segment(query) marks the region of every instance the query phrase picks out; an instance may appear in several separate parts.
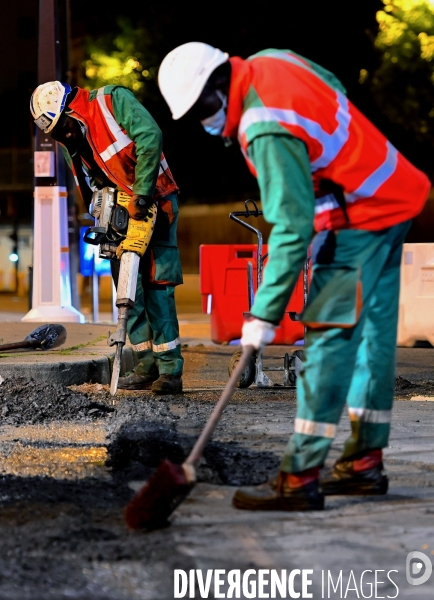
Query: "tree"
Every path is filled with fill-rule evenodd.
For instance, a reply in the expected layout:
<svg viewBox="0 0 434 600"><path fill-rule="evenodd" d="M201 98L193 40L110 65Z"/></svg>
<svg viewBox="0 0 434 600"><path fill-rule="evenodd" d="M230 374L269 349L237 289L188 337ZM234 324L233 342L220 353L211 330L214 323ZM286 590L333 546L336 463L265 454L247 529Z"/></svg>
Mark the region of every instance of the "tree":
<svg viewBox="0 0 434 600"><path fill-rule="evenodd" d="M360 82L368 85L381 112L390 122L400 127L410 134L409 138L420 143L427 148L432 148L434 140L434 0L382 0L385 8L377 12L377 20L379 27L374 43L380 55L380 66L371 74L363 68L360 73ZM434 177L434 164L429 174Z"/></svg>
<svg viewBox="0 0 434 600"><path fill-rule="evenodd" d="M155 84L159 61L152 47L155 37L151 38L150 34L143 25L133 26L129 18L121 17L116 21L119 31L115 37L111 34L103 35L97 38L88 37L85 42L86 58L84 62L84 72L79 83L83 87L90 89L101 87L105 85L121 85L131 89L140 101L154 101L156 94L156 88Z"/></svg>

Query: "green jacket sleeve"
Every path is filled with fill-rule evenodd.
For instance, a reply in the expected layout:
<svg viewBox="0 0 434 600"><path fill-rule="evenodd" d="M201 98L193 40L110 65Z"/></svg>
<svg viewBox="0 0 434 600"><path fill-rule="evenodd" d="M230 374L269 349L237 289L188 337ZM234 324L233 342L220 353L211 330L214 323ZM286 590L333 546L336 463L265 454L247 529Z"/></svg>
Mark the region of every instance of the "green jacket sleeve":
<svg viewBox="0 0 434 600"><path fill-rule="evenodd" d="M251 311L254 316L278 324L283 317L288 302L306 259L308 247L312 237L315 202L309 159L306 148L303 142L289 135L270 135L257 136L248 146L248 154L256 169L264 216L265 220L273 225L268 244L269 257L265 267L263 282L258 291Z"/></svg>
<svg viewBox="0 0 434 600"><path fill-rule="evenodd" d="M66 163L67 163L68 167L72 170L72 161L69 153L65 146L63 144L59 144L60 147Z"/></svg>
<svg viewBox="0 0 434 600"><path fill-rule="evenodd" d="M128 89L120 87L115 87L112 93L113 108L116 121L125 129L131 140L135 143L137 162L135 170L135 181L133 185L133 193L139 195L153 196L158 175L162 150L162 133L156 122L150 114Z"/></svg>

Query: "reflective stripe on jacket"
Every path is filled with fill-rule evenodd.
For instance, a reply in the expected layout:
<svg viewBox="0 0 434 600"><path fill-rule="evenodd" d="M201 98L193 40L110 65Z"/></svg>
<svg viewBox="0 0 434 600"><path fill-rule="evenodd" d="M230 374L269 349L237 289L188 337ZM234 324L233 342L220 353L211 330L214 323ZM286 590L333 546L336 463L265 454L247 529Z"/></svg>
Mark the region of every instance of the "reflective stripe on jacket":
<svg viewBox="0 0 434 600"><path fill-rule="evenodd" d="M68 108L68 114L84 123L87 137L97 163L111 181L130 194L134 193L152 196L156 198L165 197L178 189L161 149L161 133L156 123L134 96L127 90L118 86L107 86L90 92L80 88ZM124 119L115 118L116 112L115 99L113 95L114 90L122 91L122 111L126 113L125 120L130 125L129 132L118 122ZM135 131L145 139L148 134L150 143L138 157ZM139 178L142 189L136 189ZM140 106L140 111L134 110L136 104ZM148 120L144 123L143 114L146 114Z"/></svg>
<svg viewBox="0 0 434 600"><path fill-rule="evenodd" d="M430 183L427 177L400 154L369 120L362 115L346 97L340 84L333 75L290 51L273 49L264 51L245 60L235 57L231 58L232 72L228 108L228 116L224 136L237 137L252 173L256 175L255 166L249 156L249 145L257 136L290 134L304 142L309 156L316 199L314 226L316 230L351 228L373 230L379 230L413 218L421 211L430 189ZM336 199L337 195L345 201L348 219ZM330 184L338 193L330 193Z"/></svg>

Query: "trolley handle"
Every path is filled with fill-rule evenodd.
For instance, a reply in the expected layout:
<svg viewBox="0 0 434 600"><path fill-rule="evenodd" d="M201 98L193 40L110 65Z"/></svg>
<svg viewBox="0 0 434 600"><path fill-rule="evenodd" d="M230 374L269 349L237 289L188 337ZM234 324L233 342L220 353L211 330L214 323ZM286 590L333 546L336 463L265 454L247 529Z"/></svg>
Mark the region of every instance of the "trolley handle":
<svg viewBox="0 0 434 600"><path fill-rule="evenodd" d="M262 235L260 231L256 228L240 219L239 217L249 218L251 216L258 217L263 215L263 212L259 210L255 200L249 199L244 202L245 207L245 211L236 211L229 213L229 219L233 220L254 233L259 237L257 238L262 240ZM253 204L254 209L250 211L249 203Z"/></svg>
<svg viewBox="0 0 434 600"><path fill-rule="evenodd" d="M263 215L263 212L259 210L255 200L249 199L244 202L245 206L245 211L235 211L230 213L230 218L234 218L232 216L238 217L242 216L246 218L253 216L257 217ZM254 207L254 210L250 210L249 207L249 203L252 203Z"/></svg>
<svg viewBox="0 0 434 600"><path fill-rule="evenodd" d="M262 281L263 262L266 258L262 256L263 238L261 231L238 217L248 218L252 216L258 217L263 215L263 212L259 210L255 200L248 199L244 203L246 211L236 211L229 213L229 218L257 235L257 259L258 263L257 272L257 287L259 287ZM250 278L251 282L251 286L253 286L253 270L251 270ZM253 204L255 210L249 210L249 203ZM250 290L249 292L249 299L250 297Z"/></svg>

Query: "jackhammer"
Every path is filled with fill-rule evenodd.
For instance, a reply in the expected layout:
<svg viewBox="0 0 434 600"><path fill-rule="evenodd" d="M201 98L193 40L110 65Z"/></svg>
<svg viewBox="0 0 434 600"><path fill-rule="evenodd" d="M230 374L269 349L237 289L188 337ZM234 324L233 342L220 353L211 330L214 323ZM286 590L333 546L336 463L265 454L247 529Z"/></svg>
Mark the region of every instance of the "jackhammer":
<svg viewBox="0 0 434 600"><path fill-rule="evenodd" d="M117 288L116 305L118 309L118 322L116 330L108 333L108 346L116 346L112 372L110 390L111 395L116 395L121 366L122 351L126 341L128 316L130 308L134 306L136 294L136 289L140 260L149 244L155 224L157 212L157 208L154 204L149 210L149 217L141 222L130 218L127 208L130 198L128 194L110 187L106 187L93 193L89 211L96 221L94 226L88 228L84 235L83 240L87 243L100 246L99 257L118 262L120 257L120 264Z"/></svg>

